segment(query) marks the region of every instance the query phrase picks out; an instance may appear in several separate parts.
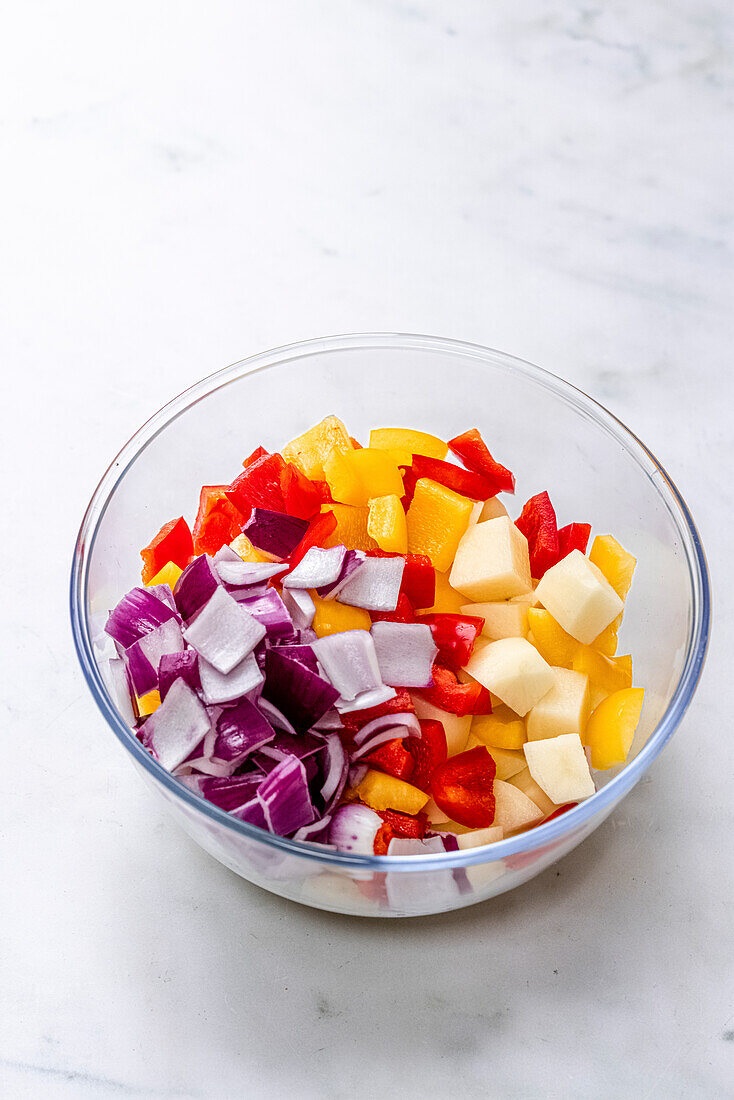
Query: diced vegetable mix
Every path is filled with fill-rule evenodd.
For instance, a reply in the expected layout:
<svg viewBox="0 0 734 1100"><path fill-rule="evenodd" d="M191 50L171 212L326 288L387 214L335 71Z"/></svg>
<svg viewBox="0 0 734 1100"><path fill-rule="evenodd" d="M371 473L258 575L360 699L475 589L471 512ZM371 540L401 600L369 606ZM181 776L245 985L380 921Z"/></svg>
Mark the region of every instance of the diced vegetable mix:
<svg viewBox="0 0 734 1100"><path fill-rule="evenodd" d="M141 553L143 586L127 593L109 615L106 629L119 653L110 663L110 679L142 745L192 791L243 821L284 836L365 854L448 851L491 843L555 817L596 791L591 769L610 769L626 761L640 716L645 691L632 685L632 657L616 655L618 633L636 562L611 535L597 535L587 556L591 525L573 521L560 529L547 491L529 498L514 524L497 493L514 493L514 475L494 459L477 428L447 441L410 428L374 428L365 448L331 415L275 454L257 446L231 484L203 486L192 529L181 516L165 524Z"/></svg>

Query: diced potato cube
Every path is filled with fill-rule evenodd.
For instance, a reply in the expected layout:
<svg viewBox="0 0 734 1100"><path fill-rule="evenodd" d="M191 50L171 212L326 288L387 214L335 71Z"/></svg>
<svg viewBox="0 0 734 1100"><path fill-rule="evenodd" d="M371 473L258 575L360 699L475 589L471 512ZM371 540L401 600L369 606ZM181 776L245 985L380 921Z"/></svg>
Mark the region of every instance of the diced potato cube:
<svg viewBox="0 0 734 1100"><path fill-rule="evenodd" d="M609 583L623 601L625 600L630 588L636 564L636 558L628 552L610 535L599 535L595 537L589 555L589 560L598 567Z"/></svg>
<svg viewBox="0 0 734 1100"><path fill-rule="evenodd" d="M472 722L472 715L460 716L444 711L426 700L416 693L411 696L415 709L416 716L420 719L432 719L441 722L446 736L448 752L448 756L453 756L465 750Z"/></svg>
<svg viewBox="0 0 734 1100"><path fill-rule="evenodd" d="M516 751L521 750L526 740L526 733L525 722L513 712L500 704L499 708L494 708L491 714L475 716L472 721L471 732L480 742L490 747L496 747Z"/></svg>
<svg viewBox="0 0 734 1100"><path fill-rule="evenodd" d="M508 750L491 746L485 746L490 755L494 759L496 767L496 779L501 780L507 780L524 769L526 765L525 757L522 751L516 751ZM479 744L483 743L477 739Z"/></svg>
<svg viewBox="0 0 734 1100"><path fill-rule="evenodd" d="M468 673L499 698L518 715L523 716L550 690L554 683L553 671L536 650L525 638L505 638L488 644L473 655L466 667Z"/></svg>
<svg viewBox="0 0 734 1100"><path fill-rule="evenodd" d="M550 799L557 804L579 801L593 795L596 789L580 737L575 733L568 733L556 737L527 742L524 748L530 774Z"/></svg>
<svg viewBox="0 0 734 1100"><path fill-rule="evenodd" d="M294 463L309 479L324 480L324 464L329 455L335 450L345 453L353 449L353 444L344 424L336 416L327 416L326 418L301 436L297 437L284 447L281 452L285 460Z"/></svg>
<svg viewBox="0 0 734 1100"><path fill-rule="evenodd" d="M623 602L598 568L594 565L578 550L574 550L545 573L536 590L538 600L570 635L584 644L590 644L623 609Z"/></svg>
<svg viewBox="0 0 734 1100"><path fill-rule="evenodd" d="M546 694L529 712L526 719L528 740L537 740L556 737L562 734L575 733L582 739L590 713L589 676L563 668L553 668L554 684Z"/></svg>
<svg viewBox="0 0 734 1100"><path fill-rule="evenodd" d="M495 811L494 826L502 827L504 835L536 823L542 819L544 815L543 811L526 795L514 785L505 781L495 780L493 787L495 802Z"/></svg>
<svg viewBox="0 0 734 1100"><path fill-rule="evenodd" d="M503 839L504 831L501 826L491 826L480 829L474 829L463 834L457 835L457 843L460 850L466 850L497 842Z"/></svg>
<svg viewBox="0 0 734 1100"><path fill-rule="evenodd" d="M443 825L450 820L449 816L445 811L440 808L433 798L429 798L422 811L426 814L429 822L433 825Z"/></svg>
<svg viewBox="0 0 734 1100"><path fill-rule="evenodd" d="M508 637L526 637L528 633L528 600L533 596L532 592L529 596L517 597L512 600L462 605L461 613L470 616L478 616L484 619L482 635L490 640L497 640Z"/></svg>
<svg viewBox="0 0 734 1100"><path fill-rule="evenodd" d="M460 542L468 526L474 502L429 478L420 478L416 483L413 499L407 513L408 552L427 555L435 568L446 573L454 560Z"/></svg>
<svg viewBox="0 0 734 1100"><path fill-rule="evenodd" d="M450 575L450 582L452 586L462 592L472 601L492 601L505 600L532 590L527 539L507 516L477 523L469 529L459 543Z"/></svg>
<svg viewBox="0 0 734 1100"><path fill-rule="evenodd" d="M591 750L591 766L598 770L605 770L626 761L640 717L644 698L644 688L626 688L610 695L595 708L588 723L584 740Z"/></svg>
<svg viewBox="0 0 734 1100"><path fill-rule="evenodd" d="M541 811L544 818L560 807L552 801L532 777L528 767L511 778L509 782L516 787L536 804Z"/></svg>
<svg viewBox="0 0 734 1100"><path fill-rule="evenodd" d="M509 515L505 506L496 496L488 499L483 503L482 510L480 516L480 521L483 521Z"/></svg>

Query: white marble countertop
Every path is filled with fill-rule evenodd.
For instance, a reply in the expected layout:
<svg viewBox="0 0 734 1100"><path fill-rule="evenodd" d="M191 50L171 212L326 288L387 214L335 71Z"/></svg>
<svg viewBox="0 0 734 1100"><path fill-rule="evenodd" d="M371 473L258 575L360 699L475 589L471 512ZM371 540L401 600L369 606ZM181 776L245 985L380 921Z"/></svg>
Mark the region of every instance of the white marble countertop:
<svg viewBox="0 0 734 1100"><path fill-rule="evenodd" d="M728 611L732 523L732 100L731 5L720 0L643 0L612 5L358 0L98 4L29 3L5 11L0 70L2 245L3 658L2 697L5 719L0 912L0 1093L7 1098L189 1097L203 1100L296 1097L692 1098L731 1095L734 1072L732 631ZM96 713L72 652L66 602L67 573L78 522L99 474L124 440L155 408L199 377L258 350L309 336L362 329L426 332L468 339L516 353L564 375L609 405L661 456L694 508L720 600L711 654L699 694L673 744L614 816L574 853L518 892L451 916L389 923L348 920L299 907L251 888L193 846L143 788Z"/></svg>

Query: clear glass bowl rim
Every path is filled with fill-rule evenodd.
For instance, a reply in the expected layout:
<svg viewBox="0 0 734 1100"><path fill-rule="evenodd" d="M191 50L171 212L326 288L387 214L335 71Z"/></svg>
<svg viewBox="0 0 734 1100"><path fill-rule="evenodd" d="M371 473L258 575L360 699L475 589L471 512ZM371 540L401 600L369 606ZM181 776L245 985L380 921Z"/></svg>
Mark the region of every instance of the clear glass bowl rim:
<svg viewBox="0 0 734 1100"><path fill-rule="evenodd" d="M70 590L70 612L74 645L89 689L109 726L134 759L167 791L220 826L255 842L328 867L392 872L456 868L496 860L535 849L584 827L586 822L630 790L666 745L686 712L700 678L708 646L711 617L710 583L705 553L691 513L673 481L649 449L613 414L578 388L551 373L517 357L476 344L439 337L396 333L358 333L303 340L254 355L209 375L171 400L138 429L110 464L96 488L82 520L73 555ZM100 522L115 488L135 460L166 426L208 395L248 374L278 367L282 363L330 351L363 350L372 348L415 349L453 354L493 363L518 373L592 418L597 426L610 433L655 483L672 517L684 546L692 591L692 612L689 637L683 668L668 707L639 754L591 798L552 821L489 846L436 855L398 857L353 855L276 836L235 818L184 787L147 752L112 705L95 660L87 613L88 564Z"/></svg>

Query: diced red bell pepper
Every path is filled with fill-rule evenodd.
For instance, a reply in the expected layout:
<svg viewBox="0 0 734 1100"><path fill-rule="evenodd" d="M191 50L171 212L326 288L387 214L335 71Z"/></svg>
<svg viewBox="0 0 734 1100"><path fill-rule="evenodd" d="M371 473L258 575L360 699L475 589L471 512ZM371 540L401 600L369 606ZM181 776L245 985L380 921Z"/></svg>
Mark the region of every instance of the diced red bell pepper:
<svg viewBox="0 0 734 1100"><path fill-rule="evenodd" d="M558 530L559 550L559 561L576 549L585 554L591 531L591 525L586 523L571 523Z"/></svg>
<svg viewBox="0 0 734 1100"><path fill-rule="evenodd" d="M428 825L427 815L422 811L414 816L401 812L388 809L379 812L385 823L390 825L395 836L406 838L423 839Z"/></svg>
<svg viewBox="0 0 734 1100"><path fill-rule="evenodd" d="M282 474L286 464L279 453L264 455L254 460L234 481L225 492L229 501L244 514L248 514L255 507L283 513L286 509L281 484Z"/></svg>
<svg viewBox="0 0 734 1100"><path fill-rule="evenodd" d="M431 793L438 806L454 821L471 828L480 828L492 825L495 817L495 798L493 788L497 765L485 746L478 746L453 757L434 769L431 779Z"/></svg>
<svg viewBox="0 0 734 1100"><path fill-rule="evenodd" d="M387 715L402 713L414 713L414 706L409 692L403 688L398 688L395 695L387 701L372 707L346 713L341 716L345 731L352 733L356 732L373 719Z"/></svg>
<svg viewBox="0 0 734 1100"><path fill-rule="evenodd" d="M316 516L311 522L303 537L287 559L289 568L285 573L280 575L278 579L280 581L290 573L312 547L321 547L336 528L336 518L333 512L329 511Z"/></svg>
<svg viewBox="0 0 734 1100"><path fill-rule="evenodd" d="M436 660L442 665L457 670L465 667L472 655L476 639L481 633L485 620L478 616L467 616L451 613L435 613L419 616L416 621L431 626L434 643L439 651Z"/></svg>
<svg viewBox="0 0 734 1100"><path fill-rule="evenodd" d="M432 670L433 686L419 689L419 694L439 708L460 716L472 714L488 714L492 712L490 693L481 685L475 682L467 684L459 682L453 671L435 663Z"/></svg>
<svg viewBox="0 0 734 1100"><path fill-rule="evenodd" d="M401 592L407 597L414 608L426 608L433 605L435 598L435 570L429 558L425 555L409 553L405 555L400 555L395 552L384 551L380 549L367 550L368 556L379 557L389 557L402 556L406 559L401 584Z"/></svg>
<svg viewBox="0 0 734 1100"><path fill-rule="evenodd" d="M314 480L312 483L315 489L319 494L321 499L321 503L332 503L333 500L330 488L327 482L323 480Z"/></svg>
<svg viewBox="0 0 734 1100"><path fill-rule="evenodd" d="M445 762L448 754L446 737L443 725L440 721L430 719L420 720L421 737L410 737L405 739L406 747L414 760L415 765L411 778L411 784L426 792L430 792L430 782L434 769Z"/></svg>
<svg viewBox="0 0 734 1100"><path fill-rule="evenodd" d="M404 593L400 592L395 610L391 612L370 612L371 616L373 622L386 621L390 622L413 623L416 621L414 611L410 601Z"/></svg>
<svg viewBox="0 0 734 1100"><path fill-rule="evenodd" d="M243 467L247 468L260 458L261 458L269 454L262 446L258 446L243 462Z"/></svg>
<svg viewBox="0 0 734 1100"><path fill-rule="evenodd" d="M468 468L482 475L492 483L493 491L490 495L494 496L501 491L513 493L515 489L515 478L513 474L493 458L486 445L478 429L474 428L450 440L448 444L450 450L462 460Z"/></svg>
<svg viewBox="0 0 734 1100"><path fill-rule="evenodd" d="M406 495L411 501L416 481L420 478L429 478L464 496L477 500L485 500L496 494L497 490L491 480L483 475L474 471L464 469L451 463L426 456L414 454L412 466L405 469L404 480Z"/></svg>
<svg viewBox="0 0 734 1100"><path fill-rule="evenodd" d="M364 762L386 773L402 780L409 781L414 769L414 760L403 743L404 738L397 738L380 745L364 758Z"/></svg>
<svg viewBox="0 0 734 1100"><path fill-rule="evenodd" d="M281 485L284 502L285 511L288 515L303 519L310 519L320 513L322 501L319 491L313 483L299 470L292 463L286 463L281 476Z"/></svg>
<svg viewBox="0 0 734 1100"><path fill-rule="evenodd" d="M547 492L545 491L530 498L525 505L520 516L516 521L516 526L528 539L531 573L533 578L540 579L546 571L559 561L559 539L555 512Z"/></svg>
<svg viewBox="0 0 734 1100"><path fill-rule="evenodd" d="M375 855L387 855L389 846L394 836L393 829L389 823L383 822L375 836L373 844L373 851Z"/></svg>
<svg viewBox="0 0 734 1100"><path fill-rule="evenodd" d="M240 534L249 514L244 515L230 503L225 494L228 487L224 485L218 486L203 486L200 493L199 508L192 532L194 552L196 556L206 553L213 555L224 545L229 543Z"/></svg>
<svg viewBox="0 0 734 1100"><path fill-rule="evenodd" d="M192 535L188 525L183 517L178 517L163 526L147 546L140 553L143 560L142 578L145 585L170 561L183 569L190 563L194 552Z"/></svg>
<svg viewBox="0 0 734 1100"><path fill-rule="evenodd" d="M354 449L363 449L363 447L354 437L350 437L350 440L352 444Z"/></svg>
<svg viewBox="0 0 734 1100"><path fill-rule="evenodd" d="M577 801L561 805L543 821L543 824L558 818L578 805Z"/></svg>

